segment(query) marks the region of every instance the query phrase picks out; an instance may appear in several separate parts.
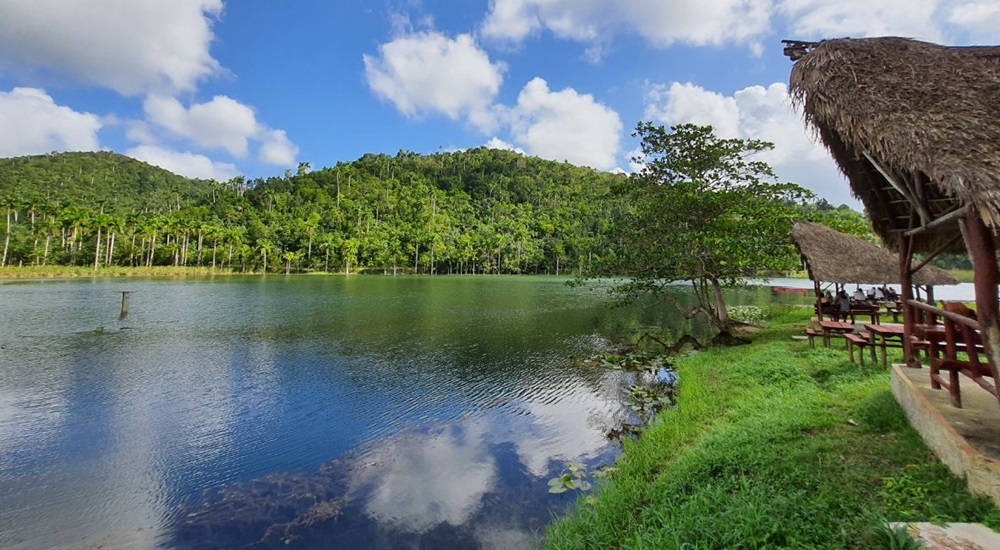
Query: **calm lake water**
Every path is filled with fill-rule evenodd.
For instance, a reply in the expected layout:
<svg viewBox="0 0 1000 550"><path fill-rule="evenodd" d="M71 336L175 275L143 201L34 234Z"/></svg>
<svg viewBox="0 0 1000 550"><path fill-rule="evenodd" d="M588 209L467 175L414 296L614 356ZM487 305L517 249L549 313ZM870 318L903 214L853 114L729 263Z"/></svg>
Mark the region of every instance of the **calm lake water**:
<svg viewBox="0 0 1000 550"><path fill-rule="evenodd" d="M632 417L620 400L634 375L583 365L574 360L607 350L617 334L648 325L680 324L670 311L611 308L601 287L569 288L560 279L525 277L267 277L202 280L83 280L0 283L0 549L77 548L523 548L579 493L549 494L546 483L572 461L593 468L613 462L619 451L606 432ZM760 288L734 293L733 304L803 299ZM132 291L129 316L118 319L122 290Z"/></svg>

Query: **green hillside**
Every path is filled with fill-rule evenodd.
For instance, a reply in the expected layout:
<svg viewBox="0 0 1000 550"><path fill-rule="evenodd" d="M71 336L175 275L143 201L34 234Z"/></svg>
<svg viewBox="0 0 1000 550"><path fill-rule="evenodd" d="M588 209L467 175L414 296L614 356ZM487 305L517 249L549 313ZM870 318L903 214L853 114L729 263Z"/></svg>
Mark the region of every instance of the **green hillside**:
<svg viewBox="0 0 1000 550"><path fill-rule="evenodd" d="M188 179L121 155L106 152L53 154L0 160L0 206L4 211L2 266L70 266L113 267L199 266L238 271L367 271L425 273L582 273L623 251L630 243L617 241L611 228L634 207L615 189L629 186L629 177L500 150L477 148L463 151L425 155L402 151L395 155L371 154L314 171L306 163L280 177L248 180L240 176L224 183ZM829 223L849 232L867 226L863 217L849 209L820 204L803 211L803 217Z"/></svg>
<svg viewBox="0 0 1000 550"><path fill-rule="evenodd" d="M355 161L313 171L305 164L281 177L247 180L242 177L223 183L190 180L114 153L68 153L0 160L0 195L11 221L4 227L5 245L2 265L184 266L207 265L242 271L285 270L291 271L376 269L381 271L507 273L559 272L581 269L609 249L604 235L616 205L608 198L612 185L626 177L503 151L480 148L460 152L423 155L403 151L394 156L368 154Z"/></svg>
<svg viewBox="0 0 1000 550"><path fill-rule="evenodd" d="M73 152L0 159L0 196L15 195L25 201L39 206L76 204L98 209L103 205L106 213L124 214L130 211L152 211L176 209L178 201L185 202L203 199L209 191L207 183L182 177L165 170L119 154L108 152Z"/></svg>

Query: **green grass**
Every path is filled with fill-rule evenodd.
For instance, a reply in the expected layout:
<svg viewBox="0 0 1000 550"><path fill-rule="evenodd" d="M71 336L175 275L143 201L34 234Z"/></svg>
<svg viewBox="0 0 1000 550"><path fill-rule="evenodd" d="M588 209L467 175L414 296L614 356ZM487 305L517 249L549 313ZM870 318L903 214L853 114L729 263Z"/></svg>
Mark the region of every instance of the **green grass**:
<svg viewBox="0 0 1000 550"><path fill-rule="evenodd" d="M889 388L889 375L884 369L851 365L842 347L809 349L806 343L790 340L806 323L809 312L792 311L772 320L771 327L757 334L751 346L711 350L682 358L678 363L680 379L678 408L667 412L636 441L627 442L616 475L599 488L596 499L580 500L572 512L549 527L544 544L548 548L685 548L689 549L774 548L886 548L886 521L974 521L1000 528L1000 512L985 498L972 496L932 455L906 421Z"/></svg>
<svg viewBox="0 0 1000 550"><path fill-rule="evenodd" d="M974 270L962 270L954 269L952 270L948 270L948 272L961 282L974 282Z"/></svg>
<svg viewBox="0 0 1000 550"><path fill-rule="evenodd" d="M55 278L115 277L171 277L229 275L234 273L207 267L196 267L192 266L184 267L163 266L149 267L124 267L120 266L104 267L96 270L91 266L87 267L81 266L5 266L0 269L0 279Z"/></svg>

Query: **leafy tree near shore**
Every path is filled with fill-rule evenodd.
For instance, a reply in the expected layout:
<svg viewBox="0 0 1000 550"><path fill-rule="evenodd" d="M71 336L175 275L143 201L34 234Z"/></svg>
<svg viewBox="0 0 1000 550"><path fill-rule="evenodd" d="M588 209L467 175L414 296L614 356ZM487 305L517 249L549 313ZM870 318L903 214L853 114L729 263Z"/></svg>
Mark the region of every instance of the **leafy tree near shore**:
<svg viewBox="0 0 1000 550"><path fill-rule="evenodd" d="M794 268L797 259L790 237L791 221L801 217L801 207L812 194L796 185L778 183L770 167L756 158L757 154L772 148L772 144L758 140L724 139L716 136L711 126L679 125L669 129L648 123L639 123L635 135L642 139L640 160L646 166L620 188L631 208L612 229L615 241L623 244L605 267L611 271L631 277L615 288L623 297L631 298L650 293L681 304L672 294L678 282L689 282L697 298L697 305L686 312L689 317L705 313L722 335L729 335L733 327L722 293L723 288L739 284L763 272Z"/></svg>

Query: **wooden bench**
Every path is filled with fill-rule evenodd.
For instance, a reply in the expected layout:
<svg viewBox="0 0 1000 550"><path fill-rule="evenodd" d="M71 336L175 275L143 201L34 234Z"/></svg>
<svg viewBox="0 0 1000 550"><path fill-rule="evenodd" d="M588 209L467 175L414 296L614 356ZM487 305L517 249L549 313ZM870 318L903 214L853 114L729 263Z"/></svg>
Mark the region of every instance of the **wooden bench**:
<svg viewBox="0 0 1000 550"><path fill-rule="evenodd" d="M811 328L807 328L805 332L806 332L806 336L808 340L810 348L815 348L815 337L822 337L822 333Z"/></svg>
<svg viewBox="0 0 1000 550"><path fill-rule="evenodd" d="M860 364L864 367L864 353L865 347L871 344L870 338L865 334L845 333L844 337L847 343L847 347L851 363L855 363L854 354L854 349L856 345L859 349Z"/></svg>
<svg viewBox="0 0 1000 550"><path fill-rule="evenodd" d="M879 307L874 305L854 305L851 309L848 315L852 323L855 323L857 317L869 317L872 323L876 324L879 323L880 317L882 313Z"/></svg>

